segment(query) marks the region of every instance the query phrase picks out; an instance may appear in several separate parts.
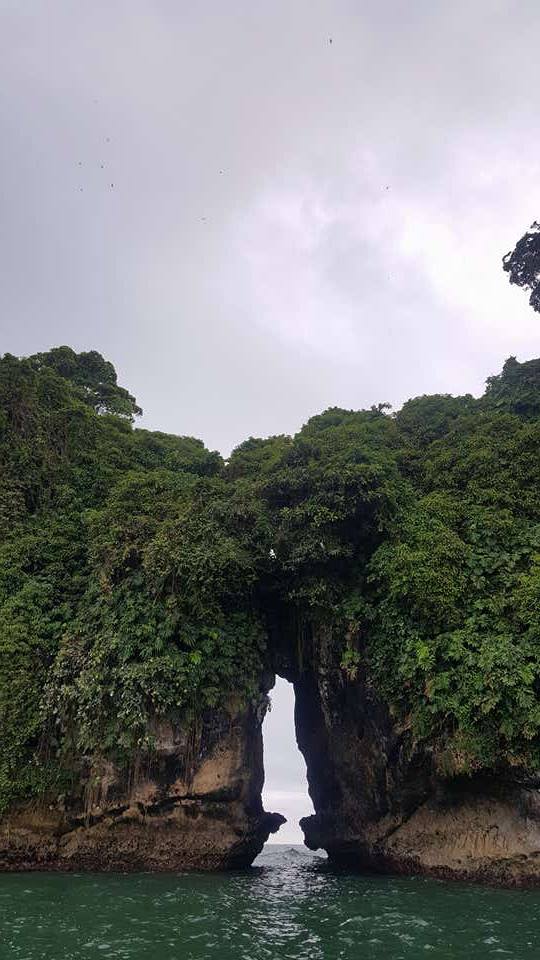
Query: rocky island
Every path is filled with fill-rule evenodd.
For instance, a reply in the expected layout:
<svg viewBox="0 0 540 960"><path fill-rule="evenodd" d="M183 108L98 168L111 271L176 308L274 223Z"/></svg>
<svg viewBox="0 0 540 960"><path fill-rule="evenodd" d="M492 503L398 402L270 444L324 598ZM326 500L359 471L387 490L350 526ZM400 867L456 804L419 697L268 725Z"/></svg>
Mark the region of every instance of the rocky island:
<svg viewBox="0 0 540 960"><path fill-rule="evenodd" d="M315 814L301 821L308 847L325 849L335 863L361 869L527 885L540 880L540 361L507 360L500 374L489 379L483 397L425 396L411 400L394 416L384 404L360 412L334 408L312 418L297 435L246 440L227 461L195 439L134 428L140 409L101 354L62 347L22 360L6 354L0 364L0 870L153 870L220 869L248 866L284 817L263 811L262 724L276 675L294 684L296 737L305 759Z"/></svg>

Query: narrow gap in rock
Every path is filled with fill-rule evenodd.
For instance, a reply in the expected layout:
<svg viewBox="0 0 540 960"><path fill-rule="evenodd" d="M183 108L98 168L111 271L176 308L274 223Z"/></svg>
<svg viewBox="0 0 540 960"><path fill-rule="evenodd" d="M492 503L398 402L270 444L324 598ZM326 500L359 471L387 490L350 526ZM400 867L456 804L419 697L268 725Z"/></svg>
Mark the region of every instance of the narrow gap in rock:
<svg viewBox="0 0 540 960"><path fill-rule="evenodd" d="M275 687L270 691L271 709L267 714L263 727L265 780L263 792L263 803L266 810L278 812L286 817L287 821L276 834L270 836L269 843L303 844L304 837L299 824L300 818L311 815L314 811L308 792L305 761L297 746L294 719L294 689L291 683L281 677L277 677Z"/></svg>

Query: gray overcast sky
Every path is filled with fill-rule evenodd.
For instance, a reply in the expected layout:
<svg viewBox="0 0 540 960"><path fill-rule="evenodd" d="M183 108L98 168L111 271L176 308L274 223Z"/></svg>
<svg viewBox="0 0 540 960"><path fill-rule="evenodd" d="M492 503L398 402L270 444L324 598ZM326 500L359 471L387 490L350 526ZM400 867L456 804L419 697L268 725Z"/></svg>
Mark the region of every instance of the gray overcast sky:
<svg viewBox="0 0 540 960"><path fill-rule="evenodd" d="M202 437L210 447L227 451L247 436L296 431L308 416L334 404L355 408L384 400L399 406L408 396L431 391L477 391L510 353L524 358L540 354L540 325L520 291L509 287L499 261L540 210L540 59L540 12L537 0L248 0L91 0L0 0L0 319L2 348L21 355L65 342L78 349L97 348L110 358L145 409L144 425Z"/></svg>
<svg viewBox="0 0 540 960"><path fill-rule="evenodd" d="M145 408L144 426L199 436L225 453L247 436L296 431L308 416L332 405L356 408L387 400L398 407L409 396L427 392L480 392L484 381L512 353L523 359L540 354L540 324L521 291L509 287L499 261L540 211L540 10L536 0L268 0L0 0L0 348L21 355L66 342L77 349L97 348L115 362L121 378Z"/></svg>

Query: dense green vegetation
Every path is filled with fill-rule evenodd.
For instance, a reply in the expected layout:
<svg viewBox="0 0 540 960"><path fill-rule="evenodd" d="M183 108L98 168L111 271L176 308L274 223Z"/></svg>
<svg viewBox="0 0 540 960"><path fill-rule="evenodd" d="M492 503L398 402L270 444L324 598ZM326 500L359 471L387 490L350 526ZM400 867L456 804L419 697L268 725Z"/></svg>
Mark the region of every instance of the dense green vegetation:
<svg viewBox="0 0 540 960"><path fill-rule="evenodd" d="M78 355L65 347L22 360L6 355L0 363L0 806L68 784L98 757L111 757L121 764L152 750L152 719L161 715L190 725L205 709L255 698L269 657L268 622L278 611L301 628L331 627L344 684L368 674L400 722L429 746L441 771L450 774L508 765L534 770L540 761L540 361L508 360L499 376L491 377L483 398L439 396L411 399L395 417L382 406L359 412L332 409L311 419L298 435L246 440L226 463L197 440L134 429L137 401L117 383L115 369L95 352Z"/></svg>

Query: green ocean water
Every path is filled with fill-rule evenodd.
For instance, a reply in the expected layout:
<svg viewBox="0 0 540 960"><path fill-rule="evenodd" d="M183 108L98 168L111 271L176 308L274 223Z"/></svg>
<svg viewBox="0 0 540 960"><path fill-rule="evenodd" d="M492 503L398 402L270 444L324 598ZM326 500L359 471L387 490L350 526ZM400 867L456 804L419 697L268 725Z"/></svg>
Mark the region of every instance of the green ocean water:
<svg viewBox="0 0 540 960"><path fill-rule="evenodd" d="M310 855L303 847L268 846L250 871L229 874L135 875L76 875L36 874L0 875L0 960L201 960L211 958L225 960L335 960L339 958L378 958L386 960L514 958L540 958L540 891L501 890L412 879L374 878L333 872L323 858Z"/></svg>

